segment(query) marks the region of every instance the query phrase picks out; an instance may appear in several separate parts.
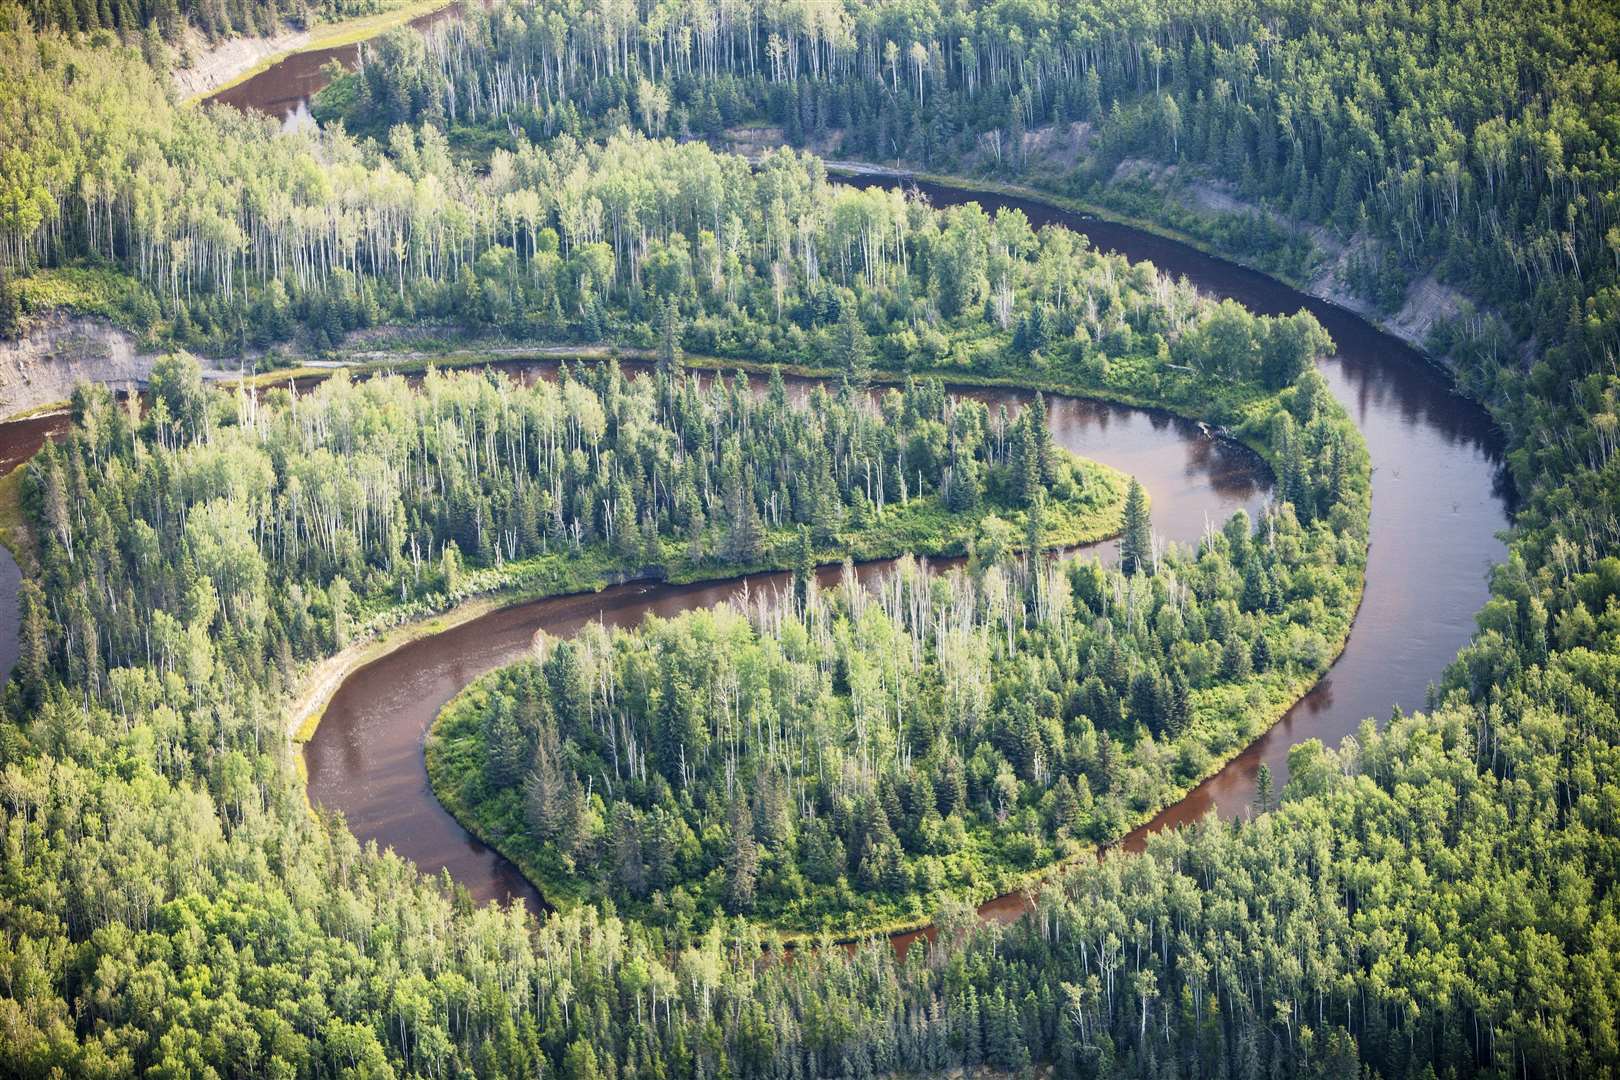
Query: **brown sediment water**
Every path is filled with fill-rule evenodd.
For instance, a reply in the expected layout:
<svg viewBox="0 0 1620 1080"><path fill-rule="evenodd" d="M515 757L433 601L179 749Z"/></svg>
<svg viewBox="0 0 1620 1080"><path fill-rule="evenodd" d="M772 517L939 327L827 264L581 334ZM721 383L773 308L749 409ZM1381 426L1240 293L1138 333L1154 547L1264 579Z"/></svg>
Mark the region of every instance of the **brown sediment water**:
<svg viewBox="0 0 1620 1080"><path fill-rule="evenodd" d="M1458 395L1449 376L1408 345L1335 304L1308 296L1266 275L1150 232L1076 213L1034 199L982 194L938 184L884 176L863 182L914 189L940 207L976 201L987 209L1016 208L1036 227L1057 223L1087 236L1094 245L1187 279L1210 296L1233 299L1259 315L1310 311L1333 336L1338 352L1318 366L1335 398L1345 407L1365 438L1374 471L1369 554L1363 597L1344 651L1314 688L1222 769L1120 841L1125 850L1142 851L1151 834L1192 823L1213 812L1229 819L1245 812L1253 798L1259 767L1266 764L1279 788L1286 781L1288 749L1312 737L1335 747L1369 718L1382 722L1394 709L1422 707L1429 690L1474 631L1474 615L1488 599L1488 569L1507 552L1499 534L1510 524L1514 496L1504 463L1502 437L1482 408ZM1026 896L1013 892L980 906L980 917L1007 922L1026 911ZM902 952L917 935L909 933L894 940Z"/></svg>
<svg viewBox="0 0 1620 1080"><path fill-rule="evenodd" d="M1339 351L1319 369L1366 438L1374 469L1370 551L1365 590L1345 651L1317 686L1228 765L1121 842L1138 850L1152 831L1190 823L1213 811L1228 817L1243 813L1252 798L1258 765L1267 763L1279 785L1285 781L1287 749L1310 737L1334 746L1367 718L1384 719L1394 707L1416 708L1472 631L1474 614L1486 601L1488 568L1506 552L1498 534L1509 522L1511 499L1499 435L1483 411L1455 393L1447 376L1406 345L1351 314L1255 272L1151 233L1074 214L1032 200L991 196L933 185L920 187L937 205L977 200L988 208L1017 207L1036 225L1061 223L1089 237L1095 245L1186 278L1211 295L1233 298L1260 314L1311 310L1333 335ZM395 827L359 835L394 845L429 870L445 867L477 896L535 895L512 866L467 835L432 798L419 754L423 737L439 707L470 679L522 651L535 628L562 629L578 617L579 598L525 605L512 646L468 658L418 642L399 666L351 675L306 751L313 800L343 809L353 823L377 812ZM1219 522L1241 505L1254 511L1268 487L1262 470L1249 452L1163 414L1061 398L1052 400L1049 415L1058 445L1137 475L1151 493L1156 530L1172 539L1192 543L1208 521ZM733 598L742 584L673 589L645 584L623 587L643 599L612 593L594 597L605 620L631 625L647 610L667 614ZM981 905L981 916L1005 921L1025 909L1016 892ZM398 737L405 741L390 756L396 767L376 774L366 766L371 747ZM406 678L425 683L379 707L365 696ZM418 818L383 808L399 791L419 794ZM1009 391L971 391L983 400L1017 405L1028 396ZM903 950L916 934L895 936ZM418 825L437 818L432 836Z"/></svg>
<svg viewBox="0 0 1620 1080"><path fill-rule="evenodd" d="M1217 774L1122 841L1138 849L1152 831L1188 823L1213 810L1229 817L1243 812L1253 794L1256 770L1264 762L1282 784L1290 746L1313 737L1335 745L1367 718L1384 719L1394 707L1415 708L1472 632L1474 614L1487 598L1487 570L1506 551L1497 534L1508 524L1512 497L1503 466L1501 439L1482 410L1456 395L1448 378L1409 347L1345 311L1246 269L1153 234L1055 209L1037 201L921 186L938 205L970 201L1022 209L1033 224L1060 223L1086 235L1097 245L1186 278L1210 294L1236 299L1260 314L1312 310L1333 335L1340 351L1320 369L1365 436L1374 466L1371 537L1365 592L1345 651L1314 690ZM423 738L439 708L474 677L524 653L536 629L569 634L591 619L632 626L648 613L669 616L782 585L784 575L757 575L727 582L681 586L636 581L589 595L535 601L496 612L431 638L411 643L352 674L340 687L305 753L313 802L343 813L358 837L392 847L431 874L445 869L479 899L540 898L510 863L466 833L432 796L421 757ZM1269 492L1269 478L1256 457L1238 445L1205 436L1197 426L1153 412L1059 397L1050 401L1049 416L1058 445L1137 475L1152 495L1155 528L1170 538L1189 543L1240 506L1255 512ZM0 424L0 464L32 452L49 433ZM980 906L981 917L1006 921L1025 910L1016 892ZM963 391L1015 409L1030 398L1019 391ZM0 566L0 609L15 623L15 586ZM858 569L866 577L882 572L883 563ZM894 938L903 950L917 934Z"/></svg>
<svg viewBox="0 0 1620 1080"><path fill-rule="evenodd" d="M1035 226L1059 223L1085 235L1095 244L1189 280L1210 295L1234 299L1256 314L1290 314L1303 308L1316 316L1332 335L1339 351L1318 368L1365 437L1374 471L1369 556L1363 599L1344 652L1326 675L1299 703L1225 768L1123 840L1126 849L1140 850L1151 832L1188 823L1213 810L1229 818L1244 811L1252 797L1258 768L1266 763L1278 785L1286 781L1288 748L1314 737L1334 747L1368 717L1383 721L1394 709L1423 707L1428 686L1438 678L1474 630L1474 616L1488 598L1488 568L1506 554L1499 533L1509 525L1513 493L1503 463L1502 438L1482 409L1457 394L1448 375L1407 345L1339 306L1308 296L1264 275L1145 231L1076 214L1030 199L976 196L940 185L918 186L938 206L978 199L984 206L1020 208Z"/></svg>

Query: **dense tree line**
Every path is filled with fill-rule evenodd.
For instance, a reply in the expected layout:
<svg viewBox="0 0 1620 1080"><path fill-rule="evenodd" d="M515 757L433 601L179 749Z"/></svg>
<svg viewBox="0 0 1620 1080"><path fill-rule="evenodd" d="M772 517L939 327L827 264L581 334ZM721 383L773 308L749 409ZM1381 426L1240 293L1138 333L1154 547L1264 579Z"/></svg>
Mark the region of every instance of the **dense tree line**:
<svg viewBox="0 0 1620 1080"><path fill-rule="evenodd" d="M909 384L874 406L847 387L835 398L819 387L794 406L779 375L756 397L745 378L703 380L676 370L628 380L613 361L522 387L503 375L429 373L417 389L399 377L329 381L299 399L282 389L234 398L204 388L194 359L181 355L158 361L148 415L139 418L100 389L85 388L74 405L83 439L43 449L31 467L26 492L47 525L41 557L50 618L65 631L19 674L25 694L41 699L53 664L96 692L115 679L177 676L196 689L220 666L252 676L265 688L294 680L301 663L342 647L373 624L465 595L475 570L504 583L539 574L584 586L606 566L683 576L856 551L871 555L960 549L979 519L1000 509L1036 545L1098 538L1116 531L1123 491L1119 476L1049 447L1042 409L1029 409L1010 433L980 403L950 399L937 383ZM1051 499L1053 530L1026 507ZM1028 478L1017 460L1037 460Z"/></svg>
<svg viewBox="0 0 1620 1080"><path fill-rule="evenodd" d="M178 42L190 28L212 41L235 36L269 36L292 26L308 28L318 21L350 18L376 13L393 6L382 0L175 0L21 0L20 9L36 27L55 29L69 33L112 33L126 40L139 41L151 59L165 55L158 42Z"/></svg>
<svg viewBox="0 0 1620 1080"><path fill-rule="evenodd" d="M791 1033L792 998L828 1003L834 985L736 982L759 936L747 923L679 937L584 910L526 929L520 916L478 910L387 857L359 852L339 822L308 817L280 718L281 691L303 665L443 590L480 560L522 559L533 536L497 497L521 501L538 476L629 477L642 459L665 491L686 479L736 491L726 472L748 430L749 468L760 469L871 437L943 481L917 450L961 428L957 467L984 474L981 507L1003 499L1013 520L1031 496L1054 511L1097 480L1051 453L1034 407L1008 426L922 382L870 406L817 392L795 407L780 382L757 398L742 381L699 382L672 370L629 382L611 365L527 388L473 374L327 383L306 395L227 393L203 386L194 363L180 357L158 365L144 415L90 386L76 395L74 434L30 463L24 485L44 583L23 588L22 659L5 695L3 801L9 838L8 965L26 1005L8 1009L7 1067L26 1074L56 1064L73 1073L274 1069L319 1074L392 1068L429 1074L464 1065L495 1074L559 1068L573 1077L644 1069L710 1073L737 1059L745 1071L867 1069L954 1054L969 1062L1045 1050L1019 1033L1023 1006L962 1004L955 1052L940 1029L923 1059L853 1032L778 1043L756 1010L741 1028L740 993L772 1007ZM985 588L1005 581L995 634L1041 665L1010 674L1041 683L1047 664L1079 664L1082 644L1099 670L1081 688L1090 708L1143 750L1182 721L1174 672L1202 672L1190 695L1191 726L1210 731L1258 701L1226 713L1209 633L1249 646L1230 663L1285 672L1324 660L1301 635L1345 618L1365 527L1366 466L1310 373L1257 419L1297 497L1252 532L1240 517L1196 554L1165 553L1148 540L1129 579L1089 567L1015 589L993 550L1018 544L1016 524L987 530ZM568 548L616 513L590 485L560 526L537 539ZM999 688L1005 758L1044 753L1048 732L1018 737L1020 688ZM898 986L882 961L830 1014L842 1024L883 1006L876 985ZM1160 687L1137 688L1150 663L1173 663L1162 719L1144 709ZM1112 806L1146 775L1129 764L1103 801ZM1085 765L1087 718L1063 759ZM863 505L865 468L854 475L845 512ZM845 980L861 969L829 956L827 979ZM915 579L906 595L931 614L931 590ZM802 552L819 523L811 518L789 533ZM1084 599L1071 616L1054 607L1065 589ZM1176 641L1180 613L1205 628ZM685 478L667 470L685 454L697 459ZM822 958L781 969L812 978ZM1127 655L1143 664L1122 681L1115 669ZM66 1002L103 1000L94 1019ZM972 635L989 633L988 617L972 617ZM602 1010L638 1020L604 1026ZM775 475L815 479L803 464ZM478 550L479 522L498 539Z"/></svg>
<svg viewBox="0 0 1620 1080"><path fill-rule="evenodd" d="M1052 565L1011 558L1012 528L989 518L970 569L938 580L907 564L867 593L853 584L828 596L808 588L808 554L794 592L744 613L702 613L548 646L545 657L500 671L453 706L438 728L428 767L444 800L520 861L554 900L612 898L620 911L684 927L729 910L795 930L852 929L927 916L943 897L1008 892L1023 874L1116 838L1200 781L1323 674L1350 626L1364 560L1365 466L1350 458L1355 438L1312 397L1294 391L1293 404L1313 412L1304 431L1285 408L1277 411L1277 450L1300 455L1299 490L1254 526L1242 511L1188 552L1155 544L1135 486L1122 570L1105 570L1095 560ZM1019 453L1038 463L1040 443L1030 438Z"/></svg>
<svg viewBox="0 0 1620 1080"><path fill-rule="evenodd" d="M829 4L629 4L609 9L554 0L471 13L457 24L382 42L331 107L349 116L381 115L451 125L495 121L520 125L535 137L635 125L646 132L718 137L740 123L768 120L794 145L834 145L839 156L915 162L947 172L976 161L1000 175L1032 165L1045 183L1149 217L1167 215L1163 191L1115 179L1122 160L1172 163L1230 182L1250 201L1369 243L1348 263L1345 285L1390 311L1401 306L1409 281L1430 272L1467 290L1478 304L1445 326L1434 345L1466 362L1477 393L1488 395L1503 352L1514 339L1592 335L1591 349L1610 349L1620 255L1611 119L1620 24L1607 4L1373 1L1334 6L1245 2L1210 8L1167 0L1138 4L842 2ZM1220 245L1298 275L1310 266L1311 239L1266 214L1248 213L1213 222L1178 214L1175 222ZM1031 132L1083 123L1077 168L1030 158Z"/></svg>
<svg viewBox="0 0 1620 1080"><path fill-rule="evenodd" d="M865 406L850 388L793 406L779 380L758 398L742 380L700 382L672 368L629 382L610 364L527 388L473 374L327 383L303 396L210 390L181 356L157 365L145 414L90 386L76 394L74 434L30 463L24 485L43 582L23 588L22 659L5 695L3 794L11 880L7 969L31 980L2 1047L14 1072L60 1066L73 1073L276 1069L312 1073L392 1068L427 1073L465 1065L493 1074L559 1068L576 1077L643 1068L712 1072L735 1053L778 1055L755 1014L747 1052L724 1045L740 1032L716 1003L757 933L746 925L672 942L656 929L582 911L526 930L520 916L471 912L455 891L418 881L394 859L359 853L339 822L309 819L280 718L281 693L303 665L440 593L460 594L454 577L551 543L573 567L589 553L571 545L612 545L607 524L642 491L633 461L648 466L649 516L681 504L656 492L714 486L715 544L727 543L726 496L758 475L816 492L815 458L872 441L938 486L909 498L1003 504L1013 522L1031 499L1053 513L1109 481L1054 454L1035 407L1008 425L924 382ZM1185 566L1149 543L1131 580L1088 569L1077 579L1089 605L1121 604L1125 647L1157 658L1177 608L1209 616L1250 642L1273 604L1289 614L1272 628L1285 647L1327 615L1316 574L1355 576L1365 525L1365 466L1310 373L1258 415L1310 527L1289 507L1254 536L1240 519ZM844 464L822 512L897 516L899 505L863 507L868 471ZM530 529L522 503L568 487L584 477L559 525ZM794 1068L825 1069L877 1046L838 1035ZM637 1011L621 1046L588 1035L604 1009ZM194 956L230 990L184 981L176 949ZM744 500L729 519L765 518L774 482L754 481L761 502ZM824 522L813 515L788 533L801 553ZM88 994L110 1005L93 1020L66 1005ZM1100 674L1090 689L1103 709L1124 710ZM1242 538L1249 573L1239 576L1222 558ZM1010 1010L999 1007L991 1044L1010 1039ZM1278 670L1315 660L1280 652L1261 662ZM990 527L987 541L1015 547L1019 529ZM952 463L984 486L946 481ZM1095 646L1107 629L1073 627ZM1163 723L1180 723L1172 692ZM733 474L746 440L748 474ZM851 522L838 542L860 542Z"/></svg>
<svg viewBox="0 0 1620 1080"><path fill-rule="evenodd" d="M1062 229L1032 230L1022 214L965 206L939 212L896 192L829 185L819 160L783 151L755 168L738 156L622 133L601 144L564 139L497 153L485 172L455 161L439 129L397 127L384 145L360 144L333 130L289 137L229 109L176 110L133 55L114 49L72 51L59 39L22 33L5 37L7 90L18 102L0 212L0 261L34 277L70 281L56 265L83 260L134 279L121 320L188 346L236 350L291 339L317 347L334 346L348 331L390 321L437 321L528 336L618 341L748 358L764 355L856 371L868 359L917 368L1019 371L1032 356L1102 387L1195 408L1229 423L1238 412L1205 404L1201 377L1263 374L1272 390L1288 386L1328 345L1310 319L1257 324L1238 307L1215 308L1186 286L1102 252ZM1211 356L1193 346L1206 321L1226 346Z"/></svg>

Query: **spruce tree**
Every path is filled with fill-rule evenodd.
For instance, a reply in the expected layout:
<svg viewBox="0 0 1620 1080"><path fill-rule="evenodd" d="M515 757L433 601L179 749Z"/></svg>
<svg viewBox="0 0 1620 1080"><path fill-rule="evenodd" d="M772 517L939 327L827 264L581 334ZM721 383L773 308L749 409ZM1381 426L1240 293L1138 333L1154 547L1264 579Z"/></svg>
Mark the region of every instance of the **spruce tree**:
<svg viewBox="0 0 1620 1080"><path fill-rule="evenodd" d="M514 716L508 699L498 697L492 703L484 721L485 757L484 777L493 788L504 789L517 783L523 776L532 754L527 738Z"/></svg>
<svg viewBox="0 0 1620 1080"><path fill-rule="evenodd" d="M795 604L801 612L806 611L808 607L811 582L815 571L814 550L808 526L800 526L793 579Z"/></svg>
<svg viewBox="0 0 1620 1080"><path fill-rule="evenodd" d="M1037 565L1037 561L1043 548L1043 533L1045 521L1045 499L1044 492L1038 492L1026 513L1026 524L1024 541L1025 549L1025 558L1032 569Z"/></svg>
<svg viewBox="0 0 1620 1080"><path fill-rule="evenodd" d="M21 327L20 322L20 306L7 273L0 268L0 339L9 339L19 336Z"/></svg>
<svg viewBox="0 0 1620 1080"><path fill-rule="evenodd" d="M47 604L43 590L34 580L23 580L20 595L22 616L18 659L16 663L17 678L26 704L36 706L43 701L50 672L50 633Z"/></svg>
<svg viewBox="0 0 1620 1080"><path fill-rule="evenodd" d="M1186 680L1179 670L1172 672L1169 682L1169 691L1165 709L1165 728L1170 736L1177 737L1187 730L1191 720L1190 689Z"/></svg>
<svg viewBox="0 0 1620 1080"><path fill-rule="evenodd" d="M613 870L619 886L632 898L641 899L647 893L647 877L638 814L630 803L620 802L614 806L611 827Z"/></svg>
<svg viewBox="0 0 1620 1080"><path fill-rule="evenodd" d="M728 908L735 914L745 913L753 909L758 868L758 854L753 834L752 816L745 797L733 798L729 824L728 856L726 863L726 896Z"/></svg>
<svg viewBox="0 0 1620 1080"><path fill-rule="evenodd" d="M842 305L841 316L835 333L834 358L850 385L858 390L864 390L871 384L872 372L869 340L855 303L851 302Z"/></svg>
<svg viewBox="0 0 1620 1080"><path fill-rule="evenodd" d="M1158 736L1164 729L1164 719L1157 677L1151 672L1144 669L1136 674L1132 680L1131 689L1131 716L1133 720L1146 726L1150 732Z"/></svg>
<svg viewBox="0 0 1620 1080"><path fill-rule="evenodd" d="M670 378L679 367L683 357L680 341L682 327L679 311L673 299L666 299L661 306L659 314L659 341L656 353L657 373L664 378Z"/></svg>
<svg viewBox="0 0 1620 1080"><path fill-rule="evenodd" d="M1130 484L1124 509L1124 525L1120 545L1122 572L1128 575L1151 570L1151 523L1144 490L1138 481L1133 477Z"/></svg>
<svg viewBox="0 0 1620 1080"><path fill-rule="evenodd" d="M1256 791L1254 807L1256 813L1263 813L1268 811L1272 808L1274 796L1272 775L1268 765L1262 763L1259 767L1256 778Z"/></svg>

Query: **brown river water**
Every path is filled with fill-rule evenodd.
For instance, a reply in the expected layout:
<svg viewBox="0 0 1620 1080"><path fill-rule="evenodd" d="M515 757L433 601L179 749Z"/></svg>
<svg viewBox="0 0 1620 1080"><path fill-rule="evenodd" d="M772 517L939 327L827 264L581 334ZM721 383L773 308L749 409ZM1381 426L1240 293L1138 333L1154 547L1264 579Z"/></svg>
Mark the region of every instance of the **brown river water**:
<svg viewBox="0 0 1620 1080"><path fill-rule="evenodd" d="M282 121L284 128L296 128L314 123L309 107L310 98L327 84L322 68L334 61L351 70L356 66L363 43L351 44L293 53L241 82L204 98L205 103L217 103L261 111ZM414 28L423 29L445 20L459 17L459 9L452 3L420 16L406 24Z"/></svg>
<svg viewBox="0 0 1620 1080"><path fill-rule="evenodd" d="M1415 708L1468 637L1487 594L1487 569L1506 552L1497 534L1508 525L1513 496L1503 468L1501 439L1482 410L1456 395L1448 377L1411 348L1347 312L1244 268L1150 233L1057 209L1036 201L909 182L941 206L964 201L1021 208L1034 224L1059 223L1090 237L1094 244L1187 278L1213 297L1232 297L1259 314L1311 310L1331 332L1340 350L1319 369L1366 438L1373 464L1372 538L1364 597L1343 655L1308 695L1221 771L1122 841L1137 850L1151 832L1195 821L1213 810L1228 818L1246 812L1262 762L1282 784L1289 747L1311 737L1335 745L1367 718L1384 719L1394 707ZM498 611L380 658L343 681L305 753L312 802L343 814L358 838L392 848L430 874L445 869L480 901L519 898L538 909L540 897L509 862L465 832L430 793L422 757L424 734L443 704L475 677L523 654L537 629L564 636L593 619L630 627L650 613L666 617L783 585L785 575L767 575L685 587L637 581L588 595L535 601ZM1262 463L1242 446L1207 438L1195 425L1151 412L1057 397L1048 412L1059 445L1139 476L1152 497L1155 530L1186 543L1242 506L1253 514L1269 495L1270 480ZM221 100L286 116L320 86L319 67L295 56L221 96ZM65 422L60 416L0 424L0 474L28 456ZM17 568L0 547L0 675L15 661ZM1024 910L1024 897L1014 893L981 906L982 917L1009 920ZM965 391L1015 410L1028 396L1018 391ZM863 579L882 572L883 563L858 568ZM902 949L917 935L900 935L894 943Z"/></svg>

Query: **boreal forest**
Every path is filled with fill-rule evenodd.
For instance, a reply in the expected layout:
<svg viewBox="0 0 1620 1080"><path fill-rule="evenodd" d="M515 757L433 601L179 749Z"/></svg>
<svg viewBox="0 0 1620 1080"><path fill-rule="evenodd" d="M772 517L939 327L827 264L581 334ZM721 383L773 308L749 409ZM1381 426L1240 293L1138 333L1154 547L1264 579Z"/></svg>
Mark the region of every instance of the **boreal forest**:
<svg viewBox="0 0 1620 1080"><path fill-rule="evenodd" d="M476 0L0 0L0 1076L13 1077L530 1078L568 1080L1551 1078L1620 1075L1620 10L1595 0Z"/></svg>

